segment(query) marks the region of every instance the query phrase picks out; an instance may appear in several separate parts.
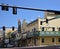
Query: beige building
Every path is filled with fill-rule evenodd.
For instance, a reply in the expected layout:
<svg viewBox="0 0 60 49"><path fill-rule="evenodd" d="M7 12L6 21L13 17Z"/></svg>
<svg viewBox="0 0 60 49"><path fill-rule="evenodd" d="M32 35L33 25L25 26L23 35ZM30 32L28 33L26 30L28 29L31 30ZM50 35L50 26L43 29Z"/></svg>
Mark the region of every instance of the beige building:
<svg viewBox="0 0 60 49"><path fill-rule="evenodd" d="M23 21L22 26L22 31L23 35L26 34L28 34L23 37L27 37L26 36L28 37L24 39L21 41L26 41L22 43L24 44L22 45L27 46L35 46L33 45L38 46L45 45L43 46L50 45L59 45L60 43L60 15L58 15L54 13L49 12L45 12L45 16L44 14L45 18L42 18L42 19L38 17L36 20L32 21L29 23L26 22L26 20Z"/></svg>

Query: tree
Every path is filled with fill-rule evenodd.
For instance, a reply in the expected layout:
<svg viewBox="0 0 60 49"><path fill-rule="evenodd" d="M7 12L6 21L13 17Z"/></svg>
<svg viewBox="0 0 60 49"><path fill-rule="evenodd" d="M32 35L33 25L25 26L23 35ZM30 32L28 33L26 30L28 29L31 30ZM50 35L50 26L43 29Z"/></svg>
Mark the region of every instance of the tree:
<svg viewBox="0 0 60 49"><path fill-rule="evenodd" d="M15 37L16 37L14 33L11 33L11 38L15 39Z"/></svg>
<svg viewBox="0 0 60 49"><path fill-rule="evenodd" d="M9 44L11 42L10 38L11 40L11 33L10 31L7 35L7 36L9 39Z"/></svg>
<svg viewBox="0 0 60 49"><path fill-rule="evenodd" d="M11 41L14 46L15 44L15 39L16 37L14 32L12 32L11 35Z"/></svg>

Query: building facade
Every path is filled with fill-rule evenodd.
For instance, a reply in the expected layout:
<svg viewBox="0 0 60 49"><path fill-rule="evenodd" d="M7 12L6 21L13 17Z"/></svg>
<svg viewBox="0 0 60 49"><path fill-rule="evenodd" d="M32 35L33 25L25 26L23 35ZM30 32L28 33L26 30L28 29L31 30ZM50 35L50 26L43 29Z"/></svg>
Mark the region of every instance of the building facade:
<svg viewBox="0 0 60 49"><path fill-rule="evenodd" d="M45 12L45 16L44 14L45 18L42 18L42 19L38 17L36 20L32 21L29 23L28 24L25 19L22 24L22 29L21 30L23 35L22 40L22 46L42 46L55 45L60 45L60 15L56 15L55 13L47 12Z"/></svg>

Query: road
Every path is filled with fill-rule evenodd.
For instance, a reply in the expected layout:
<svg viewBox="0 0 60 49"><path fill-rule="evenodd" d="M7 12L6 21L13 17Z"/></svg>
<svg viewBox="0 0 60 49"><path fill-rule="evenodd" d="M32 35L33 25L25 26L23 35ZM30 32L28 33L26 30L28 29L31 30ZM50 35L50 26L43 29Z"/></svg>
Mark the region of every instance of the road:
<svg viewBox="0 0 60 49"><path fill-rule="evenodd" d="M15 47L13 48L0 48L1 49L60 49L60 47Z"/></svg>

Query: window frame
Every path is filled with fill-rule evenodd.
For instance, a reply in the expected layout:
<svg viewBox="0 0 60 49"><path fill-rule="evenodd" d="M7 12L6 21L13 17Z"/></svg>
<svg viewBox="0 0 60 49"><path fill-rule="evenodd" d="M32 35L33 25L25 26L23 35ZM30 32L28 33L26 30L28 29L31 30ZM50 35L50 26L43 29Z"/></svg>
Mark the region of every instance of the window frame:
<svg viewBox="0 0 60 49"><path fill-rule="evenodd" d="M41 38L41 42L44 43L45 41L45 39L43 38Z"/></svg>
<svg viewBox="0 0 60 49"><path fill-rule="evenodd" d="M54 43L55 42L55 38L52 38L52 42Z"/></svg>
<svg viewBox="0 0 60 49"><path fill-rule="evenodd" d="M60 38L58 38L58 42L60 42Z"/></svg>

